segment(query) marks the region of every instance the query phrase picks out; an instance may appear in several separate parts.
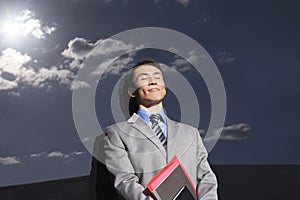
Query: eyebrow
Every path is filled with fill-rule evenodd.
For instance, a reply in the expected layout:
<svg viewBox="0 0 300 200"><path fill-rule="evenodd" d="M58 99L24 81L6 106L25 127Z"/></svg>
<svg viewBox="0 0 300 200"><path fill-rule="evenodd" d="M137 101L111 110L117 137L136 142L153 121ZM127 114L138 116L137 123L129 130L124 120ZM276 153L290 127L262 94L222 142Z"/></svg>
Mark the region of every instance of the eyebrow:
<svg viewBox="0 0 300 200"><path fill-rule="evenodd" d="M143 75L148 75L148 73L143 72L139 74L138 74L137 78L138 78Z"/></svg>
<svg viewBox="0 0 300 200"><path fill-rule="evenodd" d="M154 75L158 74L161 75L163 74L161 72L156 72L152 74Z"/></svg>

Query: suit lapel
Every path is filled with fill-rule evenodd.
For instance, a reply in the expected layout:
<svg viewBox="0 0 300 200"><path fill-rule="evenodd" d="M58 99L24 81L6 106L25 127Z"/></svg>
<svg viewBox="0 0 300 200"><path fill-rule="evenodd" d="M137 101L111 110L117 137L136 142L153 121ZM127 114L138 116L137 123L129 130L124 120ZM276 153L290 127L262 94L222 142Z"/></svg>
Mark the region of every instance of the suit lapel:
<svg viewBox="0 0 300 200"><path fill-rule="evenodd" d="M166 159L166 153L165 149L162 144L161 142L146 122L136 114L135 113L128 119L128 123L134 128L142 134L152 142L161 152Z"/></svg>
<svg viewBox="0 0 300 200"><path fill-rule="evenodd" d="M167 160L168 162L172 159L175 154L176 156L176 149L178 148L177 143L177 139L179 135L178 136L179 125L178 123L172 120L167 117L167 130L168 134L167 143Z"/></svg>
<svg viewBox="0 0 300 200"><path fill-rule="evenodd" d="M186 136L185 138L185 133L182 127L180 130L181 125L180 124L180 123L174 121L168 118L167 119L168 130L168 134L167 157L167 162L169 162L175 155L179 158L183 155L190 146L195 141L193 140L187 140ZM195 137L194 139L196 138L196 134Z"/></svg>

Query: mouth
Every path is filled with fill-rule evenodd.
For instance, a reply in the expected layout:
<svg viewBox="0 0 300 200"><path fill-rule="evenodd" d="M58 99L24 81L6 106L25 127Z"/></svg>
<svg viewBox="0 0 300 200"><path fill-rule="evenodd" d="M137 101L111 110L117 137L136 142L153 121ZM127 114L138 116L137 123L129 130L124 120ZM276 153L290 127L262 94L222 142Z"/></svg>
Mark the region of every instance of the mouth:
<svg viewBox="0 0 300 200"><path fill-rule="evenodd" d="M151 88L147 90L149 91L147 92L156 92L161 90L158 88Z"/></svg>

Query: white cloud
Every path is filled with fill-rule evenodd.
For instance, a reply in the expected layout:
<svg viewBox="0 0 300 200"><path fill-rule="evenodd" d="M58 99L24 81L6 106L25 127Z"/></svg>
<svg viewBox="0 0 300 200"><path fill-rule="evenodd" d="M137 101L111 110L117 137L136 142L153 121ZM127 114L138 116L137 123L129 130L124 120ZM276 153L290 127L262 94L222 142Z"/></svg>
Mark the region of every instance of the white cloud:
<svg viewBox="0 0 300 200"><path fill-rule="evenodd" d="M78 156L86 153L84 152L79 151L75 151L68 153L66 153L66 154L60 151L55 151L48 153L44 152L38 153L34 153L29 155L30 158L38 158L42 157L55 158L59 158L66 159L71 157L72 156ZM26 155L25 157L27 157Z"/></svg>
<svg viewBox="0 0 300 200"><path fill-rule="evenodd" d="M58 151L55 151L50 153L49 152L48 157L56 157L60 158L64 157L64 154L62 152Z"/></svg>
<svg viewBox="0 0 300 200"><path fill-rule="evenodd" d="M107 66L111 65L113 61L111 60L106 60L100 64L92 73L94 75L98 75L102 74L105 70Z"/></svg>
<svg viewBox="0 0 300 200"><path fill-rule="evenodd" d="M84 59L88 56L107 55L121 51L125 51L128 52L140 48L123 42L111 39L100 39L94 43L87 40L87 39L76 37L69 42L67 48L62 53L62 55L68 58L69 62L65 62L61 69L54 67L47 68L43 67L39 69L35 69L27 65L33 60L30 56L17 51L13 49L7 49L3 51L0 60L0 90L10 90L16 88L21 84L37 88L43 88L41 87L51 88L51 83L54 82L68 86L72 90L91 87L87 82L79 81L74 81L76 75L71 71L77 68L83 63L79 61ZM122 74L123 70L133 62L134 52L127 57L116 60L106 72L112 74ZM184 60L179 57L173 62L174 67L179 71L186 71L190 69L185 60ZM97 69L92 74L97 75L102 74L109 61L110 60L106 60L99 65ZM198 57L193 50L187 53L187 61L192 63L197 61ZM15 80L10 80L1 76L1 72L8 72L15 76ZM69 61L73 58L73 62ZM62 68L69 68L70 69L62 69Z"/></svg>
<svg viewBox="0 0 300 200"><path fill-rule="evenodd" d="M122 52L127 51L134 50L136 47L131 44L127 44L122 41L112 39L108 38L110 39L98 40L95 44L95 51L93 51L93 55L107 55L118 52Z"/></svg>
<svg viewBox="0 0 300 200"><path fill-rule="evenodd" d="M121 73L124 68L128 68L129 66L134 60L133 58L134 54L130 54L132 55L129 55L129 57L123 58L116 60L110 68L110 73L113 74L118 75L116 74L121 74Z"/></svg>
<svg viewBox="0 0 300 200"><path fill-rule="evenodd" d="M251 129L251 126L247 124L243 123L237 123L239 124L234 124L226 127L218 128L220 129L215 129L213 133L210 137L206 138L205 137L205 141L216 140L220 139L223 140L240 140L247 139L249 134L249 130ZM220 136L219 138L217 137Z"/></svg>
<svg viewBox="0 0 300 200"><path fill-rule="evenodd" d="M100 39L94 43L92 43L86 39L77 37L69 41L68 46L62 53L62 55L68 58L77 59L84 59L88 54L92 52L92 56L103 55L108 55L117 52L134 50L135 48L133 45L124 43L123 41L120 41L108 38L109 39Z"/></svg>
<svg viewBox="0 0 300 200"><path fill-rule="evenodd" d="M65 68L76 71L79 67L80 68L83 62L83 59L77 59L71 58L73 59L68 59L63 61L63 62L60 66L60 68Z"/></svg>
<svg viewBox="0 0 300 200"><path fill-rule="evenodd" d="M70 85L74 75L71 71L64 69L57 69L57 67L51 67L50 69L44 68L42 68L38 71L37 72L32 69L26 69L21 73L20 78L21 83L25 83L34 87L40 88L45 86L48 82L46 81L56 81L61 84Z"/></svg>
<svg viewBox="0 0 300 200"><path fill-rule="evenodd" d="M231 63L235 61L235 59L232 54L233 53L231 53L227 51L225 51L217 53L218 59L219 62L222 63Z"/></svg>
<svg viewBox="0 0 300 200"><path fill-rule="evenodd" d="M66 57L75 59L76 60L80 59L84 59L88 54L95 46L96 45L83 38L79 38L77 37L69 41L67 49L65 49L62 53L62 55Z"/></svg>
<svg viewBox="0 0 300 200"><path fill-rule="evenodd" d="M87 82L75 80L75 81L72 82L70 86L71 91L72 90L75 90L81 88L91 88L91 87Z"/></svg>
<svg viewBox="0 0 300 200"><path fill-rule="evenodd" d="M57 29L53 26L51 27L46 26L44 29L47 34L49 35Z"/></svg>
<svg viewBox="0 0 300 200"><path fill-rule="evenodd" d="M26 54L22 54L14 49L8 48L4 50L3 49L0 59L0 71L8 72L14 74L12 75L17 75L19 72L19 70L22 66L30 61L31 61L31 57Z"/></svg>
<svg viewBox="0 0 300 200"><path fill-rule="evenodd" d="M248 124L242 123L238 123L240 124L235 124L230 126L224 127L215 131L221 131L221 136L220 138L224 140L238 140L247 139L249 132L249 131L251 128Z"/></svg>
<svg viewBox="0 0 300 200"><path fill-rule="evenodd" d="M17 87L18 85L16 82L3 79L4 78L0 77L0 91L3 90L9 90Z"/></svg>
<svg viewBox="0 0 300 200"><path fill-rule="evenodd" d="M187 53L187 57L188 58L184 59L176 55L174 60L171 65L173 68L180 72L184 72L189 70L191 69L191 65L188 64L191 63L196 63L198 59L198 57L195 52L196 51L191 51ZM174 51L176 52L177 51L173 49L173 51Z"/></svg>
<svg viewBox="0 0 300 200"><path fill-rule="evenodd" d="M123 70L128 67L129 63L133 61L134 52L130 52L140 47L135 47L134 45L123 43L125 42L112 39L100 39L94 43L91 42L83 38L76 37L69 42L67 47L62 53L62 55L73 60L73 61L69 63L69 68L73 69L80 68L84 60L90 57L104 56L115 55L110 57L114 58L118 53L129 52L128 56L129 57L120 58L114 62L109 59L107 59L100 63L96 69L90 74L94 75L98 75L103 73L110 64L112 64L106 72L106 73L111 74L117 75L118 74L122 74ZM77 83L74 83L73 88L77 88ZM84 85L85 87L88 85Z"/></svg>
<svg viewBox="0 0 300 200"><path fill-rule="evenodd" d="M17 88L20 84L32 87L39 88L49 86L52 82L56 82L63 85L70 87L70 89L74 89L85 86L87 86L82 83L73 83L75 76L73 72L67 69L58 69L57 67L53 66L49 68L42 67L38 69L35 69L26 65L32 60L30 56L10 48L3 50L0 56L0 90L9 90Z"/></svg>
<svg viewBox="0 0 300 200"><path fill-rule="evenodd" d="M96 70L91 74L95 75L99 75L103 73L106 70L106 72L107 74L120 75L123 73L122 71L127 68L130 64L130 63L134 61L132 53L129 57L124 58L120 58L112 63L111 63L112 61L111 60L107 60L99 65ZM105 69L107 68L105 67L109 66L109 69Z"/></svg>
<svg viewBox="0 0 300 200"><path fill-rule="evenodd" d="M188 52L188 54L187 61L191 63L193 63L197 62L198 58L198 56L197 56L195 51L192 51Z"/></svg>
<svg viewBox="0 0 300 200"><path fill-rule="evenodd" d="M19 36L25 36L30 35L37 39L42 39L49 35L56 30L56 26L49 26L44 24L40 19L36 18L35 13L27 9L21 12L18 16L8 16L7 19L2 19L1 23L0 32L1 33L5 35L7 37L13 37L15 38Z"/></svg>
<svg viewBox="0 0 300 200"><path fill-rule="evenodd" d="M20 69L27 63L31 60L31 57L26 54L22 54L14 49L8 48L4 50L3 50L1 55L0 58L0 91L3 90L7 90L15 88L18 86L18 82L15 80L8 80L3 77L3 74L6 73L10 74L15 77L17 78L17 77L20 73Z"/></svg>
<svg viewBox="0 0 300 200"><path fill-rule="evenodd" d="M82 141L82 142L86 142L90 140L89 137L85 137Z"/></svg>
<svg viewBox="0 0 300 200"><path fill-rule="evenodd" d="M30 154L31 159L32 158L37 158L45 154L47 152L40 152L42 153L38 153Z"/></svg>
<svg viewBox="0 0 300 200"><path fill-rule="evenodd" d="M7 165L20 164L20 159L18 157L14 156L12 157L0 157L0 163L3 165Z"/></svg>
<svg viewBox="0 0 300 200"><path fill-rule="evenodd" d="M177 2L185 6L187 6L189 4L190 0L177 0Z"/></svg>
<svg viewBox="0 0 300 200"><path fill-rule="evenodd" d="M63 159L61 160L65 163L69 163L76 157L74 156L79 156L85 153L86 152L74 151L70 153L65 154L60 151L54 151L50 153L49 153L47 157L50 158L54 158Z"/></svg>
<svg viewBox="0 0 300 200"><path fill-rule="evenodd" d="M84 154L86 152L80 152L74 151L76 152L72 152L71 155L76 155L76 156Z"/></svg>

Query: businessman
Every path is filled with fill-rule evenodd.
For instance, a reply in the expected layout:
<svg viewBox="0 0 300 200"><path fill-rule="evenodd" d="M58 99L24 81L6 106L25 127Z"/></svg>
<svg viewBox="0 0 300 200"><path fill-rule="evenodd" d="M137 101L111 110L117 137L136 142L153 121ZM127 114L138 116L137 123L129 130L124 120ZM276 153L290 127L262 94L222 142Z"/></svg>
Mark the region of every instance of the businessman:
<svg viewBox="0 0 300 200"><path fill-rule="evenodd" d="M217 200L217 180L215 175L211 169L207 160L208 155L199 133L197 129L192 126L173 121L165 114L163 106L163 100L166 94L166 88L163 73L158 63L151 60L145 60L136 64L127 76L126 91L130 97L129 106L127 100L127 107L131 116L127 121L120 122L105 128L104 147L105 165L110 175L111 180L119 199L136 200L151 199L144 191L148 182L176 155L189 175L196 188L198 195L198 200Z"/></svg>

